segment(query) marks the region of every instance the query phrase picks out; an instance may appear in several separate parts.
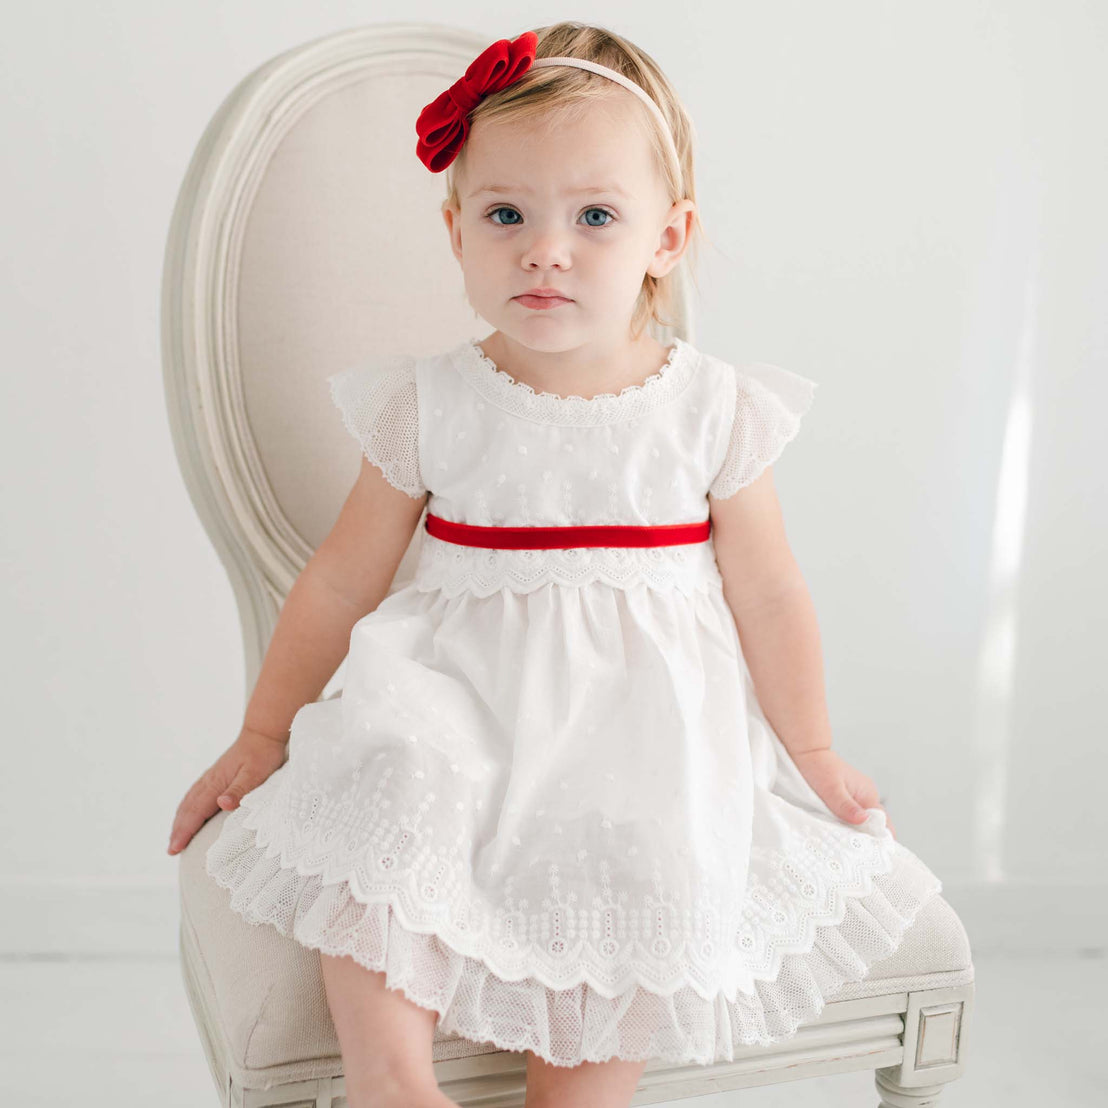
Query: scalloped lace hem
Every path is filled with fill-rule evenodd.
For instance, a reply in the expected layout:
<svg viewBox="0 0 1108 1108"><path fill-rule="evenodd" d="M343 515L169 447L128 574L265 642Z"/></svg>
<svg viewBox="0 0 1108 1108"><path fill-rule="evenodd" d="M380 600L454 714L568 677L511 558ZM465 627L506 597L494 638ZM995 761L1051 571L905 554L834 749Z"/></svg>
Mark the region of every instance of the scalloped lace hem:
<svg viewBox="0 0 1108 1108"><path fill-rule="evenodd" d="M483 960L460 953L438 935L407 929L390 901L365 903L355 898L347 881L324 885L320 874L301 875L257 845L256 832L241 826L241 808L232 813L206 859L207 873L231 894L231 908L253 925L270 924L302 945L334 956L349 956L368 969L386 974L387 987L403 992L412 1002L438 1013L440 1030L511 1051L529 1050L553 1065L572 1066L588 1061L659 1059L677 1064L705 1064L733 1060L736 1047L775 1044L793 1037L801 1025L818 1017L829 998L844 985L866 979L873 964L894 953L923 906L943 888L940 880L908 849L895 842L891 870L873 874L864 894L843 897L841 920L815 925L809 951L783 953L773 979L754 979L754 993L736 991L732 1000L721 990L707 999L687 984L666 995L638 983L616 997L606 997L587 982L556 990L533 976L513 981L500 979Z"/></svg>

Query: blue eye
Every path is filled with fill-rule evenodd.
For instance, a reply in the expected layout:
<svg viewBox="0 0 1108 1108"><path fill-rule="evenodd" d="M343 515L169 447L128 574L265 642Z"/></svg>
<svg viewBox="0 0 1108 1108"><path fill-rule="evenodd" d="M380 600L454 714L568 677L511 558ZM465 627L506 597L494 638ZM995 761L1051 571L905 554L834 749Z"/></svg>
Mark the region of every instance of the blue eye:
<svg viewBox="0 0 1108 1108"><path fill-rule="evenodd" d="M501 226L518 226L518 223L504 223L492 218L497 212L505 211L513 213L511 214L520 215L515 209L505 206L498 206L486 214L485 218L491 221L494 225ZM610 222L616 220L614 214L605 209L597 207L587 208L585 214L592 212L598 212L609 217L608 221L601 223L592 222L587 225L599 229L610 225Z"/></svg>
<svg viewBox="0 0 1108 1108"><path fill-rule="evenodd" d="M592 212L597 212L611 217L611 221L614 221L614 215L605 209L599 208L588 208L585 214ZM608 222L599 224L591 223L588 226L599 227L609 226Z"/></svg>
<svg viewBox="0 0 1108 1108"><path fill-rule="evenodd" d="M489 219L496 225L505 225L512 226L516 224L503 224L492 218L497 212L503 211L507 211L517 215L520 214L513 209L505 207L498 207L487 213L485 218Z"/></svg>

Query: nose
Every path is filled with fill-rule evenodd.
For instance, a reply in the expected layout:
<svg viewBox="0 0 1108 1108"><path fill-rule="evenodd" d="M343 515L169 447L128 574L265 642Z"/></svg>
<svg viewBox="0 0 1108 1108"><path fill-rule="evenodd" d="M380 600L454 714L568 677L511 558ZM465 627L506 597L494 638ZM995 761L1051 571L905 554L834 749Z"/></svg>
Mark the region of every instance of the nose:
<svg viewBox="0 0 1108 1108"><path fill-rule="evenodd" d="M537 230L524 247L521 260L523 267L528 270L553 268L566 269L569 264L569 251L565 234L555 228L544 230Z"/></svg>

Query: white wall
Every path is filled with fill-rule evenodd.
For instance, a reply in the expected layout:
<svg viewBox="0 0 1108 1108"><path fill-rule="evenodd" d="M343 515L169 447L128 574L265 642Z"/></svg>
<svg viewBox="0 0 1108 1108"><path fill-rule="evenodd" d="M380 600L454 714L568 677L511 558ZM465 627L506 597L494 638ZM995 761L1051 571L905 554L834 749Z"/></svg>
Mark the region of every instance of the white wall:
<svg viewBox="0 0 1108 1108"><path fill-rule="evenodd" d="M362 22L461 22L494 40L561 17L593 20L638 40L671 73L697 124L701 213L714 247L704 251L696 345L723 358L774 361L821 382L809 421L776 468L790 536L818 606L837 749L881 784L898 836L936 870L979 951L1006 945L1068 951L1104 943L1106 725L1097 689L1105 663L1108 299L1105 6L1086 2L855 1L697 4L693 20L666 4L516 5L506 26L503 4L281 2L115 3L23 5L6 12L0 117L4 143L3 374L5 771L0 939L4 952L173 952L178 862L164 853L172 816L183 792L236 735L246 695L237 614L227 579L185 493L170 438L161 377L158 303L165 236L178 187L201 131L227 92L252 69L295 43Z"/></svg>

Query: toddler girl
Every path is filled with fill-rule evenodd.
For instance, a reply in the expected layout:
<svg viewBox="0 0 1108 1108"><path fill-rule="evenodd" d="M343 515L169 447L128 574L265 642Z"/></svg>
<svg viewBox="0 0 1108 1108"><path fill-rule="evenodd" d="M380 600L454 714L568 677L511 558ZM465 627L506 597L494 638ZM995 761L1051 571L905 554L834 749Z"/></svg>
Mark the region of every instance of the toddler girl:
<svg viewBox="0 0 1108 1108"><path fill-rule="evenodd" d="M227 811L205 863L237 912L318 950L352 1106L448 1104L431 1069L434 1029L526 1053L528 1104L628 1105L648 1060L703 1064L733 1059L736 1047L780 1042L819 1014L831 994L892 953L940 881L894 835L873 782L832 751L813 604L787 542L770 470L810 405L816 383L772 364L730 364L677 337L664 345L646 325L664 327L696 225L690 124L677 96L651 57L603 28L562 23L491 44L417 119L417 155L430 172L447 171L443 216L471 305L495 330L431 355L376 358L329 377L333 398L365 458L338 520L288 594L238 738L181 801L169 850L176 854L210 816ZM426 506L419 561L411 584L387 592ZM316 699L342 660L342 697Z"/></svg>

